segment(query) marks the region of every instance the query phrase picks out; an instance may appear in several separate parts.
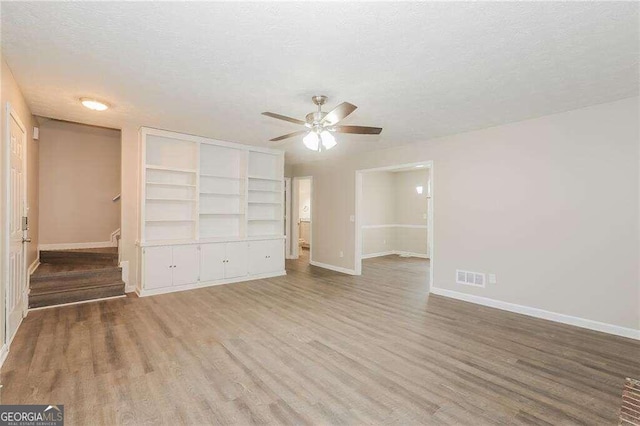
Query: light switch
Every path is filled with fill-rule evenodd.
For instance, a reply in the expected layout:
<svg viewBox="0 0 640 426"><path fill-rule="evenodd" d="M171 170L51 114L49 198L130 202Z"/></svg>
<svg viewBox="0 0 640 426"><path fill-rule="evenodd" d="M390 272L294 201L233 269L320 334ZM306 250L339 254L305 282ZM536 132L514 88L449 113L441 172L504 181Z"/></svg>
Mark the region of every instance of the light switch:
<svg viewBox="0 0 640 426"><path fill-rule="evenodd" d="M423 219L427 219L427 215L425 212L423 215Z"/></svg>
<svg viewBox="0 0 640 426"><path fill-rule="evenodd" d="M355 217L356 216L352 215L350 217L350 222L355 222Z"/></svg>

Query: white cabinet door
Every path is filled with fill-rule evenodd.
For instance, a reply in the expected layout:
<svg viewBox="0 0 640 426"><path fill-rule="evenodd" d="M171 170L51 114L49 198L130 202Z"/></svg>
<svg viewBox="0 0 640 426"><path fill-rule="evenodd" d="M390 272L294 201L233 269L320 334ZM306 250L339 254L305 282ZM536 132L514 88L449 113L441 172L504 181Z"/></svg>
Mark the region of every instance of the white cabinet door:
<svg viewBox="0 0 640 426"><path fill-rule="evenodd" d="M264 273L278 272L284 270L284 240L279 239L275 240L264 241L265 243L266 256L265 269Z"/></svg>
<svg viewBox="0 0 640 426"><path fill-rule="evenodd" d="M172 248L167 246L159 246L157 247L150 247L144 248L144 289L153 289L172 286Z"/></svg>
<svg viewBox="0 0 640 426"><path fill-rule="evenodd" d="M217 243L215 244L202 244L200 251L200 281L205 282L219 280L224 278L225 244L223 243Z"/></svg>
<svg viewBox="0 0 640 426"><path fill-rule="evenodd" d="M232 278L246 276L248 273L248 244L245 242L231 242L226 244L226 250L225 275L224 273L225 278Z"/></svg>
<svg viewBox="0 0 640 426"><path fill-rule="evenodd" d="M196 283L198 281L200 262L197 245L186 245L182 246L173 246L173 285L177 286Z"/></svg>
<svg viewBox="0 0 640 426"><path fill-rule="evenodd" d="M275 240L251 241L249 247L250 274L254 275L282 271L284 268L284 241L280 239Z"/></svg>

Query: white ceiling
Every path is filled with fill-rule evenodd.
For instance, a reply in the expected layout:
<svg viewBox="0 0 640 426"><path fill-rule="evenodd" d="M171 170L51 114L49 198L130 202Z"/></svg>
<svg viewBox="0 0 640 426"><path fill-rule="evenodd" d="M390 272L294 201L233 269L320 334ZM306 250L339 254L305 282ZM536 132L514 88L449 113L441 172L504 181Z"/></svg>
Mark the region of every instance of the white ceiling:
<svg viewBox="0 0 640 426"><path fill-rule="evenodd" d="M381 136L338 135L339 146L322 155L304 149L299 137L284 146L289 161L296 162L398 145L638 95L638 2L420 3L186 3L114 2L82 3L2 2L2 50L34 114L102 126L147 125L249 144L267 145L267 139L299 129L295 125L259 115L264 110L302 118L314 109L309 98L315 94L329 95L328 109L345 100L360 106L344 123L384 127ZM76 100L82 96L93 96L110 102L114 107L103 114L86 110Z"/></svg>

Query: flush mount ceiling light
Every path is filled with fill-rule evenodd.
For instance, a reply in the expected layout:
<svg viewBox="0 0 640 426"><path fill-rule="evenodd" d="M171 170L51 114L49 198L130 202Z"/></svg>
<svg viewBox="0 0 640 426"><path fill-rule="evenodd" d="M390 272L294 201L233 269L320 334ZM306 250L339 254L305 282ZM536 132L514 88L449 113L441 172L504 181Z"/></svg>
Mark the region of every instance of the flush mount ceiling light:
<svg viewBox="0 0 640 426"><path fill-rule="evenodd" d="M326 102L328 97L321 95L312 97L312 101L318 107L316 112L307 114L304 121L270 112L262 112L263 115L305 126L307 129L298 131L274 138L269 141L276 142L293 137L304 135L303 143L308 149L319 152L324 150L328 150L337 145L337 141L332 133L373 134L381 134L382 128L360 126L340 125L336 124L342 120L354 111L358 107L347 102L342 103L328 113L322 111L322 107Z"/></svg>
<svg viewBox="0 0 640 426"><path fill-rule="evenodd" d="M422 168L425 167L425 166L421 164L422 165L417 165L414 167L418 168Z"/></svg>
<svg viewBox="0 0 640 426"><path fill-rule="evenodd" d="M80 98L80 102L81 102L83 106L89 109L97 111L103 111L108 109L109 105L103 102L90 98Z"/></svg>

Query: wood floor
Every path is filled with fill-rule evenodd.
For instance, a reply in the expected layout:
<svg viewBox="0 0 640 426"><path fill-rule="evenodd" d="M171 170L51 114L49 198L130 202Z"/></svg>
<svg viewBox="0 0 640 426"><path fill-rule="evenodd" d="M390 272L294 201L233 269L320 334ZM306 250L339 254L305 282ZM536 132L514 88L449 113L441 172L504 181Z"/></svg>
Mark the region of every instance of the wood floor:
<svg viewBox="0 0 640 426"><path fill-rule="evenodd" d="M624 339L435 296L426 297L428 261L392 256L364 261L362 277L352 277L309 266L301 262L288 262L288 276L143 298L132 297L31 312L19 330L1 374L1 403L65 404L67 425L120 424L392 424L396 425L423 424L484 425L493 424L616 424L624 378L640 376L640 343Z"/></svg>

